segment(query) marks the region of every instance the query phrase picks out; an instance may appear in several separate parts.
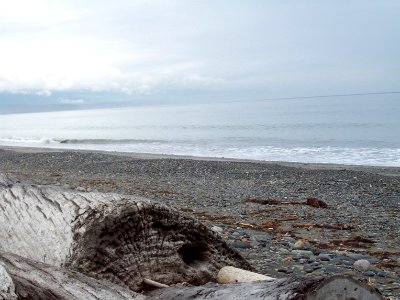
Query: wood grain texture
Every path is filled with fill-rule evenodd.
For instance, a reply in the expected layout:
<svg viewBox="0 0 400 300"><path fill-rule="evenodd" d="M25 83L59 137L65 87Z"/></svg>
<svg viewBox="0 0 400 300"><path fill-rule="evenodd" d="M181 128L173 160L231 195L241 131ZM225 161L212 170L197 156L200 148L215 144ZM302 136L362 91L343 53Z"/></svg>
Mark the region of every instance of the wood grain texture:
<svg viewBox="0 0 400 300"><path fill-rule="evenodd" d="M70 300L78 299L93 300L107 299L124 300L146 300L145 296L137 294L125 287L120 286L107 281L94 279L80 273L38 262L9 253L0 253L0 262L7 271L14 287L14 292L15 298L12 298L12 292L5 293L5 300L12 299L44 299L49 300L53 299ZM0 291L0 300L2 295Z"/></svg>
<svg viewBox="0 0 400 300"><path fill-rule="evenodd" d="M0 174L0 251L10 252L40 262L72 269L99 279L106 279L126 286L135 291L147 290L149 286L143 282L144 277L168 285L180 282L188 282L196 285L214 281L220 268L226 265L231 265L246 269L251 269L250 265L234 250L227 245L220 237L196 219L156 202L143 198L116 194L96 193L87 193L61 189L53 186L42 186L20 182L16 179Z"/></svg>
<svg viewBox="0 0 400 300"><path fill-rule="evenodd" d="M257 300L302 300L360 300L383 300L384 298L373 288L348 277L340 276L336 276L328 279L322 278L315 278L295 277L280 279L269 281L249 282L223 285L212 283L201 286L191 287L176 286L152 292L150 299L181 300L190 300L194 299L199 300L203 299L234 300L242 300L246 299Z"/></svg>

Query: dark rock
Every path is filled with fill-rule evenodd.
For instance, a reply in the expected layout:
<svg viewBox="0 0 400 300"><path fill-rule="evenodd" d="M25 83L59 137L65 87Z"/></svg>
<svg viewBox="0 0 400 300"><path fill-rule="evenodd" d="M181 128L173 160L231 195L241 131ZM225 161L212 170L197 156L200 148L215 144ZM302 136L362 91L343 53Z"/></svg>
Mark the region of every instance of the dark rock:
<svg viewBox="0 0 400 300"><path fill-rule="evenodd" d="M251 243L239 241L234 241L232 244L233 247L243 249L247 249L252 248L250 244Z"/></svg>
<svg viewBox="0 0 400 300"><path fill-rule="evenodd" d="M306 204L310 206L311 206L319 208L327 208L328 206L324 201L317 199L319 198L309 197L311 198L307 198Z"/></svg>
<svg viewBox="0 0 400 300"><path fill-rule="evenodd" d="M371 277L375 276L375 272L371 271L368 271L361 273L365 276Z"/></svg>
<svg viewBox="0 0 400 300"><path fill-rule="evenodd" d="M387 272L381 271L376 274L376 275L380 277L385 277L389 274Z"/></svg>

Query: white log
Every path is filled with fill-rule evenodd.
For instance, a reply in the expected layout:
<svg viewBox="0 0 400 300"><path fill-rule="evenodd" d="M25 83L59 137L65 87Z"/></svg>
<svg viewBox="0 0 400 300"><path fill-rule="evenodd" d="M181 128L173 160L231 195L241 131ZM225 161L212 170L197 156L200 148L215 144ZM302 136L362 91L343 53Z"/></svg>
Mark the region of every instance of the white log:
<svg viewBox="0 0 400 300"><path fill-rule="evenodd" d="M8 279L11 283L13 287L13 291L4 292L5 297L3 299L9 300L20 299L45 299L70 300L74 299L78 300L98 300L102 299L123 300L146 300L145 296L136 293L126 288L110 282L102 280L98 280L77 272L70 271L65 269L38 262L9 253L0 253L0 265L2 264L7 271L9 277ZM0 266L0 284L2 271ZM0 290L0 300L3 294Z"/></svg>
<svg viewBox="0 0 400 300"><path fill-rule="evenodd" d="M188 282L194 284L201 284L211 281L215 281L220 268L225 265L243 266L250 269L250 265L234 250L227 245L221 238L196 219L159 203L140 197L101 193L87 193L61 189L53 186L43 186L24 183L8 176L0 175L0 251L14 253L33 260L57 266L67 267L99 279L107 279L116 283L123 284L136 291L146 290L150 287L142 281L145 277L169 285L180 282Z"/></svg>
<svg viewBox="0 0 400 300"><path fill-rule="evenodd" d="M219 272L217 276L217 282L222 284L242 282L263 281L268 281L275 280L275 278L260 274L237 268L231 266L227 266L222 268Z"/></svg>
<svg viewBox="0 0 400 300"><path fill-rule="evenodd" d="M15 291L15 286L13 281L11 277L0 261L0 300L14 300L18 299L16 294Z"/></svg>

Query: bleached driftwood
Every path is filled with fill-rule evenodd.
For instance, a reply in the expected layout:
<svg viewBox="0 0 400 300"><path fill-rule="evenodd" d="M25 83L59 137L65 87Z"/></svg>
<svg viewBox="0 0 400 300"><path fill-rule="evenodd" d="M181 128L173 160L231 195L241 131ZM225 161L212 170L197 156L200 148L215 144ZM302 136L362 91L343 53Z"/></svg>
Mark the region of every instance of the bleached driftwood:
<svg viewBox="0 0 400 300"><path fill-rule="evenodd" d="M201 300L199 299L232 300L277 300L275 299L284 300L302 299L311 300L348 300L352 299L375 300L382 300L384 299L374 288L348 277L342 276L336 276L328 279L320 278L313 278L297 277L281 279L277 279L273 281L264 281L250 282L231 284L218 284L212 283L201 286L191 287L176 286L152 292L151 299L187 300L192 299Z"/></svg>
<svg viewBox="0 0 400 300"><path fill-rule="evenodd" d="M3 293L3 299L9 300L20 299L44 299L48 300L52 299L65 300L79 299L92 300L106 299L121 300L143 300L147 298L132 291L127 288L107 281L95 279L79 273L41 263L9 253L0 253L0 266L2 265L9 275L9 279L13 288L8 291ZM0 290L0 299L2 299L2 293ZM1 269L0 271L0 279L1 277Z"/></svg>
<svg viewBox="0 0 400 300"><path fill-rule="evenodd" d="M226 266L221 269L218 273L217 278L217 282L222 284L242 282L262 281L266 280L271 281L276 279L265 275L264 275L237 268L230 266Z"/></svg>
<svg viewBox="0 0 400 300"><path fill-rule="evenodd" d="M0 261L0 300L14 300L18 299L16 294L15 291L15 286L13 281L11 277L7 271L4 267Z"/></svg>
<svg viewBox="0 0 400 300"><path fill-rule="evenodd" d="M88 193L65 190L51 186L41 186L24 183L0 174L0 251L9 252L40 262L72 269L99 279L107 279L116 283L125 285L136 292L150 288L143 280L145 278L169 285L180 282L188 282L194 284L203 284L210 281L215 281L219 269L227 264L251 270L250 265L234 250L229 247L222 239L197 220L159 203L144 198L102 193Z"/></svg>

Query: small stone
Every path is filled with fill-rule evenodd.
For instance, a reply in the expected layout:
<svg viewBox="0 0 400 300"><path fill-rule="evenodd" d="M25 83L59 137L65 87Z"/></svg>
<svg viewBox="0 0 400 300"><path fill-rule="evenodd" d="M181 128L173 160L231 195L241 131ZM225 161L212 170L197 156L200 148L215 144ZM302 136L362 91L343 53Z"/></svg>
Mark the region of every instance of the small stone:
<svg viewBox="0 0 400 300"><path fill-rule="evenodd" d="M381 271L376 274L376 275L380 277L386 277L387 276L387 272Z"/></svg>
<svg viewBox="0 0 400 300"><path fill-rule="evenodd" d="M297 241L295 239L289 236L286 236L282 237L282 239L290 243L294 243Z"/></svg>
<svg viewBox="0 0 400 300"><path fill-rule="evenodd" d="M82 192L86 192L86 189L83 187L80 186L76 188L77 191Z"/></svg>
<svg viewBox="0 0 400 300"><path fill-rule="evenodd" d="M313 255L314 254L310 251L306 250L299 250L295 249L297 250L292 250L291 253L299 257L308 258L312 257Z"/></svg>
<svg viewBox="0 0 400 300"><path fill-rule="evenodd" d="M213 226L212 225L211 230L216 233L221 234L223 233L223 228L222 228L218 226Z"/></svg>
<svg viewBox="0 0 400 300"><path fill-rule="evenodd" d="M368 260L364 259L359 259L361 260L358 260L353 264L354 268L360 271L365 271L369 270L370 266L370 262Z"/></svg>
<svg viewBox="0 0 400 300"><path fill-rule="evenodd" d="M368 271L361 273L365 276L371 277L375 276L375 273L372 271Z"/></svg>
<svg viewBox="0 0 400 300"><path fill-rule="evenodd" d="M232 244L233 247L243 249L247 249L251 248L251 247L250 243L246 242L238 241L234 241Z"/></svg>
<svg viewBox="0 0 400 300"><path fill-rule="evenodd" d="M232 236L237 237L241 236L241 234L240 233L235 231L235 232L232 233Z"/></svg>
<svg viewBox="0 0 400 300"><path fill-rule="evenodd" d="M314 255L319 255L321 252L321 250L316 248L314 248L310 250L312 251Z"/></svg>
<svg viewBox="0 0 400 300"><path fill-rule="evenodd" d="M276 270L277 272L286 273L293 273L293 270L292 270L285 268L280 268Z"/></svg>
<svg viewBox="0 0 400 300"><path fill-rule="evenodd" d="M319 254L317 258L318 258L322 261L330 261L331 259L330 255L328 254L321 254L323 253Z"/></svg>
<svg viewBox="0 0 400 300"><path fill-rule="evenodd" d="M305 245L305 242L302 240L298 240L298 242L297 240L293 246L293 248L298 249L303 249Z"/></svg>
<svg viewBox="0 0 400 300"><path fill-rule="evenodd" d="M252 236L252 240L253 239L258 242L263 242L265 243L270 241L271 239L271 237L267 235L260 234L256 234Z"/></svg>
<svg viewBox="0 0 400 300"><path fill-rule="evenodd" d="M304 267L304 272L309 273L313 272L314 270L314 268L307 266Z"/></svg>
<svg viewBox="0 0 400 300"><path fill-rule="evenodd" d="M311 198L307 198L306 204L314 207L321 208L327 208L328 206L324 201L320 200L319 199L314 197L309 197Z"/></svg>

